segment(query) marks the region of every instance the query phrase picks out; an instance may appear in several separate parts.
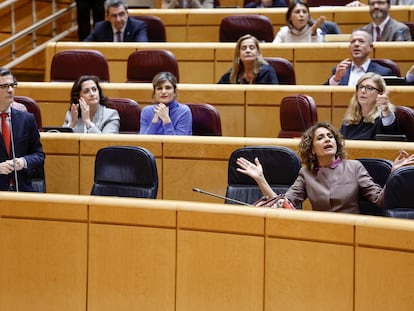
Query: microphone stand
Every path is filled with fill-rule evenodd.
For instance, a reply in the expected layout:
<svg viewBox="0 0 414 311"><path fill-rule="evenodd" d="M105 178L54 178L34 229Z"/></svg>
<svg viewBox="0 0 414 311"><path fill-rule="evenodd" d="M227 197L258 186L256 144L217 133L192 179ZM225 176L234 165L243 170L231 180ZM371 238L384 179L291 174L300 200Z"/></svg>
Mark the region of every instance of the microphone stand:
<svg viewBox="0 0 414 311"><path fill-rule="evenodd" d="M14 177L15 185L16 192L19 192L19 188L18 181L16 163L16 158L14 145L13 130L12 122L11 117L11 112L10 115L8 118L10 125L11 143L11 149L12 153L13 161Z"/></svg>
<svg viewBox="0 0 414 311"><path fill-rule="evenodd" d="M251 204L237 200L223 196L216 194L205 191L198 188L194 188L192 189L195 193L196 192L204 194L218 198L232 202L240 205L251 206L252 206Z"/></svg>

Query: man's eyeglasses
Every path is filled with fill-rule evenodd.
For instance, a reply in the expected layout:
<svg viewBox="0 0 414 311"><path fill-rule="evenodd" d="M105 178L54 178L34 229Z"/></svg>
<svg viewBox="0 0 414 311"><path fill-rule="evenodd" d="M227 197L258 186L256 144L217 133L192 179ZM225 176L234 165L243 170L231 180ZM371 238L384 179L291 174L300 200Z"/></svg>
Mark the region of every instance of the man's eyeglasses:
<svg viewBox="0 0 414 311"><path fill-rule="evenodd" d="M368 85L358 85L357 88L358 91L366 90L364 91L369 92L373 92L375 90L379 92L380 92L380 90L372 86Z"/></svg>
<svg viewBox="0 0 414 311"><path fill-rule="evenodd" d="M8 90L11 86L14 90L17 86L17 83L3 83L5 84L0 84L0 89L4 90Z"/></svg>

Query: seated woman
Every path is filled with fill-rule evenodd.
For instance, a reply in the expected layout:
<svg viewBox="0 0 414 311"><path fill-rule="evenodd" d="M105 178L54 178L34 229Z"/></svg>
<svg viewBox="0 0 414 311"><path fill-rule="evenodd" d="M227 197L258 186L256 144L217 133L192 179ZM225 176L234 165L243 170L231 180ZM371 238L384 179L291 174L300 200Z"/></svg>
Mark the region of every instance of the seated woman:
<svg viewBox="0 0 414 311"><path fill-rule="evenodd" d="M181 104L176 101L177 91L177 81L175 76L169 72L160 72L154 77L152 82L153 86L153 105L144 107L141 113L140 124L140 134L180 135L192 135L192 117L190 108L187 105Z"/></svg>
<svg viewBox="0 0 414 311"><path fill-rule="evenodd" d="M323 16L319 17L315 23L311 18L308 5L305 1L299 0L293 0L289 5L286 15L286 22L287 26L283 26L276 35L273 43L289 43L324 42L324 37L320 28L326 18Z"/></svg>
<svg viewBox="0 0 414 311"><path fill-rule="evenodd" d="M383 207L384 191L372 178L359 160L346 160L345 142L338 130L328 123L320 121L308 129L302 136L299 146L299 154L305 166L300 169L298 177L285 194L285 199L296 207L308 198L312 206L312 210L351 213L359 214L359 199L360 193L379 207ZM277 196L265 179L263 169L257 157L253 163L244 158L240 158L236 161L238 165L237 171L247 175L254 179L265 197L273 198ZM392 171L406 165L414 165L414 154L410 155L402 149L394 161Z"/></svg>
<svg viewBox="0 0 414 311"><path fill-rule="evenodd" d="M89 75L85 75L78 78L74 83L71 92L71 102L69 110L66 114L63 126L72 128L74 133L101 133L105 134L114 133L119 133L120 122L120 118L117 111L106 107L107 97L105 97L99 84L99 79L97 76Z"/></svg>
<svg viewBox="0 0 414 311"><path fill-rule="evenodd" d="M358 80L355 93L351 99L340 130L345 139L364 140L374 140L377 134L399 134L399 130L397 118L395 114L395 107L389 100L388 93L386 89L386 84L382 76L372 72L368 72Z"/></svg>
<svg viewBox="0 0 414 311"><path fill-rule="evenodd" d="M262 56L258 40L254 36L247 34L238 39L235 49L232 68L224 74L218 82L220 84L279 84L278 78L272 66L267 63Z"/></svg>

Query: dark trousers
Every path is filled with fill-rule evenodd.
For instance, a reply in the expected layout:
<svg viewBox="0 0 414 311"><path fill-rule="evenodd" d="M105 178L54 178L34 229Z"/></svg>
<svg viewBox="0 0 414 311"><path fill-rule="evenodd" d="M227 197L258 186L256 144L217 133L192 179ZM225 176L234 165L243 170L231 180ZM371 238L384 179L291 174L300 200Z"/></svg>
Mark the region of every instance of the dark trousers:
<svg viewBox="0 0 414 311"><path fill-rule="evenodd" d="M97 23L96 22L104 20L105 16L104 5L104 0L76 0L77 8L78 37L81 42L88 36L91 31L90 17L92 11L93 24Z"/></svg>

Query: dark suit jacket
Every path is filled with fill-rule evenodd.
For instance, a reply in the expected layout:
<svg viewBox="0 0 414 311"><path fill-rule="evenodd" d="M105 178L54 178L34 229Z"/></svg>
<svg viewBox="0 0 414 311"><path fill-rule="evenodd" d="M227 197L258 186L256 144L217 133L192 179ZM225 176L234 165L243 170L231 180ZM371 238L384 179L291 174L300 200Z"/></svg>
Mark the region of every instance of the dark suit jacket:
<svg viewBox="0 0 414 311"><path fill-rule="evenodd" d="M406 25L391 18L390 18L388 22L386 23L383 31L381 34L381 41L396 41L397 33L398 30L402 28L403 32L404 41L411 41L411 35L410 30L407 25ZM373 23L370 23L364 27L374 38L374 30Z"/></svg>
<svg viewBox="0 0 414 311"><path fill-rule="evenodd" d="M371 61L367 69L367 72L373 72L378 74L382 76L392 76L393 74L391 69L387 67L385 67L371 60ZM338 85L348 85L349 78L351 69L351 67L349 67L344 75L339 82ZM336 73L336 66L332 71L332 75L329 77L327 82L325 82L325 85L329 85L329 81L330 77Z"/></svg>
<svg viewBox="0 0 414 311"><path fill-rule="evenodd" d="M341 32L337 23L330 21L325 21L320 27L321 30L326 34L341 34Z"/></svg>
<svg viewBox="0 0 414 311"><path fill-rule="evenodd" d="M39 133L34 116L32 113L16 110L12 108L11 111L11 122L12 126L11 130L13 134L15 154L17 159L19 157L24 157L27 163L27 169L25 169L18 171L18 177L19 191L33 191L31 180L31 175L34 169L43 165L45 156L43 152ZM3 162L9 159L12 159L12 156L8 156L2 136L0 134L0 162ZM6 175L0 174L0 190L8 190L10 178L15 174Z"/></svg>
<svg viewBox="0 0 414 311"><path fill-rule="evenodd" d="M139 20L134 18L128 17L127 23L125 28L123 42L148 42L146 22ZM96 22L94 29L84 41L89 42L113 42L113 32L111 23L107 21L102 21L97 23Z"/></svg>
<svg viewBox="0 0 414 311"><path fill-rule="evenodd" d="M273 0L272 3L271 7L286 7L288 6L285 0ZM248 8L255 8L262 2L260 1L252 1L250 2L249 2L243 7Z"/></svg>

